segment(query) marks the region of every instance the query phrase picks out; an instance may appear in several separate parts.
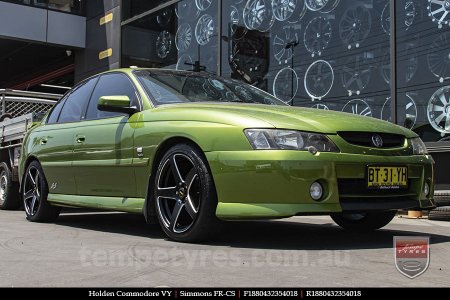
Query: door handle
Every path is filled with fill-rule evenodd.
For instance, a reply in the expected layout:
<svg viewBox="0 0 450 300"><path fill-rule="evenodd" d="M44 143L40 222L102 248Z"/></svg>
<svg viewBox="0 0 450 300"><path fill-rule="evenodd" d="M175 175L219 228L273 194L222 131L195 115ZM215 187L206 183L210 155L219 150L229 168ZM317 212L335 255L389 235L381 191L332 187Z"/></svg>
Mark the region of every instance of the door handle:
<svg viewBox="0 0 450 300"><path fill-rule="evenodd" d="M85 136L77 136L76 139L76 143L80 144L85 142L86 139Z"/></svg>
<svg viewBox="0 0 450 300"><path fill-rule="evenodd" d="M47 144L48 141L47 138L43 138L40 140L40 144L43 145Z"/></svg>

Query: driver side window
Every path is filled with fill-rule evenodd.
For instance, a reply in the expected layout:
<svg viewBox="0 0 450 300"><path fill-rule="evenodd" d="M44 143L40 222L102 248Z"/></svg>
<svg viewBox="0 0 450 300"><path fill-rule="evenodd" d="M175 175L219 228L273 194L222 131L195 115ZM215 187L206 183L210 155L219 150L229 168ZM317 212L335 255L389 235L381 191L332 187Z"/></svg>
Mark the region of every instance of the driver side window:
<svg viewBox="0 0 450 300"><path fill-rule="evenodd" d="M132 105L138 105L138 101L136 92L134 87L129 78L125 74L117 73L108 73L101 76L95 88L90 101L86 115L86 120L91 120L121 116L127 115L123 113L102 111L98 110L97 106L99 98L103 96L129 96Z"/></svg>

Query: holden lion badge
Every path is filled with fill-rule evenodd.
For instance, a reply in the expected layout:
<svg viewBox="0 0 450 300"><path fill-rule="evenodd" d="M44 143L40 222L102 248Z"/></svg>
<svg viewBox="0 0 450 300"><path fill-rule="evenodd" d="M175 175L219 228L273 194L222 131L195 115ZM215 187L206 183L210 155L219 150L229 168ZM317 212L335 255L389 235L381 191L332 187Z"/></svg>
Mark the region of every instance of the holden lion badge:
<svg viewBox="0 0 450 300"><path fill-rule="evenodd" d="M394 239L395 261L396 267L399 272L408 277L412 279L424 273L427 269L429 265L430 258L429 237L401 236L395 236Z"/></svg>

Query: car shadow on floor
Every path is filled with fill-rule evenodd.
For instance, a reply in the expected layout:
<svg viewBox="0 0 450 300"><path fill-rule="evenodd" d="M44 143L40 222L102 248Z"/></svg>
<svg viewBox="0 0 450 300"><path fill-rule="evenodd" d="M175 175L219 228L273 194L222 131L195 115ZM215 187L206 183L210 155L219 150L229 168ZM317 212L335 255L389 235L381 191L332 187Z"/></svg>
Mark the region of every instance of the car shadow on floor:
<svg viewBox="0 0 450 300"><path fill-rule="evenodd" d="M202 245L219 246L238 248L270 249L277 250L347 250L392 248L394 236L430 236L430 244L436 244L450 242L450 235L433 234L420 232L416 227L410 226L416 230L411 230L408 225L398 225L402 230L383 229L365 234L348 232L335 225L331 219L320 224L310 224L307 219L296 218L295 222L290 220L252 221L239 221L225 222L216 236L208 242L201 243ZM158 224L147 225L142 215L119 213L84 212L80 213L72 211L60 216L56 222L57 225L72 227L89 230L149 238L149 245L152 239L167 239ZM425 228L433 230L431 226Z"/></svg>

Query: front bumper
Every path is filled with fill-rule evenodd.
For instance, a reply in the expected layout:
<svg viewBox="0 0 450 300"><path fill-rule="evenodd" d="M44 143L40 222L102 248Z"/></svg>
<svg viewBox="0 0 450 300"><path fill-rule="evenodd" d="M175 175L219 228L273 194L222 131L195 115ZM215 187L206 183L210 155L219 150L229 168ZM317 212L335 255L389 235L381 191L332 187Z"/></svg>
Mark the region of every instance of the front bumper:
<svg viewBox="0 0 450 300"><path fill-rule="evenodd" d="M435 206L432 196L427 198L423 192L424 181L431 182L432 191L428 194L433 195L433 161L431 156L381 156L343 153L321 153L313 155L307 151L234 151L210 152L206 154L213 176L218 196L218 206L215 214L222 219L239 219L287 217L302 214L327 214L345 211L363 211L401 209L427 209ZM408 166L409 186L407 190L395 190L383 192L376 192L365 189L366 179L366 169L368 165L399 166ZM309 192L311 184L316 181L320 181L325 187L325 195L322 201L318 202L311 199Z"/></svg>

